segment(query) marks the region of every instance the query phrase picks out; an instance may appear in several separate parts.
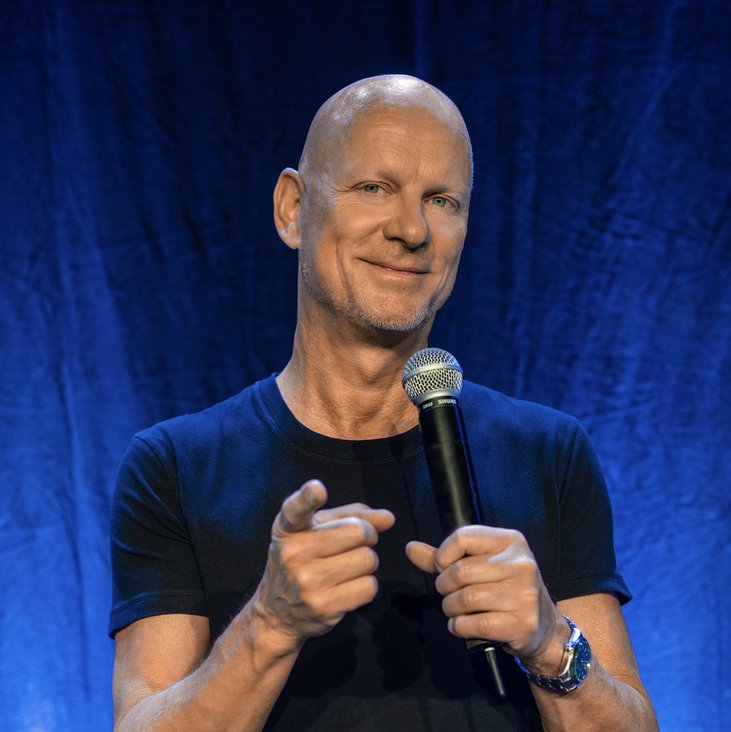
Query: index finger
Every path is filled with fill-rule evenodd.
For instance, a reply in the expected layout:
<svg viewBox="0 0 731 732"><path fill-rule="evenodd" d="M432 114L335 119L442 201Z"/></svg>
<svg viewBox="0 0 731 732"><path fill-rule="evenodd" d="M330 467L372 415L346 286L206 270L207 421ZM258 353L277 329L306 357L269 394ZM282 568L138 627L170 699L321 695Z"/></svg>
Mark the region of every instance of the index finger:
<svg viewBox="0 0 731 732"><path fill-rule="evenodd" d="M314 479L305 482L299 489L285 499L280 510L273 523L272 535L281 535L285 533L292 533L309 529L313 527L313 516L327 501L327 491L321 481Z"/></svg>
<svg viewBox="0 0 731 732"><path fill-rule="evenodd" d="M435 559L435 565L438 571L442 572L463 557L475 555L493 555L499 553L509 544L522 536L517 531L481 525L471 525L459 528L443 541L439 547Z"/></svg>

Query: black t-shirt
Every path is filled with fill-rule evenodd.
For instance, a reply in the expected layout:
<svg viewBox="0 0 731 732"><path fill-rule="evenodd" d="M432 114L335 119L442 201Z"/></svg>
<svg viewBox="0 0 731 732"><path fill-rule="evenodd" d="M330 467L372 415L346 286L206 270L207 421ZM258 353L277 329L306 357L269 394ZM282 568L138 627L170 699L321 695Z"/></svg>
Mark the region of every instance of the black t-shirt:
<svg viewBox="0 0 731 732"><path fill-rule="evenodd" d="M418 428L392 438L358 441L330 439L303 427L288 410L272 376L206 411L164 422L135 436L124 458L115 494L112 524L113 596L110 635L141 617L169 613L208 615L214 640L254 591L265 567L271 524L284 498L310 478L320 478L328 489L330 506L360 501L396 514L396 526L379 537L379 594L374 602L349 614L330 633L307 642L270 717L267 729L286 730L473 730L541 730L530 689L510 656L499 651L509 699L497 700L483 658L466 653L463 642L449 634L432 579L412 566L404 554L405 543L415 538L438 546L442 536ZM507 397L465 381L461 399L486 524L518 529L526 536L551 595L557 600L597 592L612 592L625 602L630 595L615 566L610 508L604 482L588 438L576 420L545 407Z"/></svg>

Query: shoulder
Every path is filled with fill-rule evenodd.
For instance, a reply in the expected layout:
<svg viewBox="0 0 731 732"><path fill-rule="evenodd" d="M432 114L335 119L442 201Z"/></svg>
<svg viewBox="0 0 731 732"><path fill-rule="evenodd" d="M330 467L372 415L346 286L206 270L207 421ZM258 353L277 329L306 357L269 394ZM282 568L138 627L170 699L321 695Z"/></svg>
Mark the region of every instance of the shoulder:
<svg viewBox="0 0 731 732"><path fill-rule="evenodd" d="M489 431L499 430L500 434L507 439L512 438L522 440L560 442L566 443L585 438L585 431L576 418L558 410L535 402L515 398L481 385L465 380L461 400L463 410L470 430L473 423Z"/></svg>
<svg viewBox="0 0 731 732"><path fill-rule="evenodd" d="M247 429L256 421L256 416L261 411L258 405L258 391L261 385L265 385L272 377L256 383L227 399L198 412L181 415L155 424L134 435L130 449L154 453L162 461L172 453L182 453L193 455L201 451L208 452L234 440L243 440Z"/></svg>
<svg viewBox="0 0 731 732"><path fill-rule="evenodd" d="M541 476L552 493L563 496L565 506L571 505L568 496L573 496L579 501L584 501L590 492L599 501L607 501L604 477L594 446L587 432L577 418L555 409L537 403L510 397L491 389L467 382L463 391L463 407L467 432L475 452L490 455L495 463L504 466L515 486L518 475L528 475L533 483Z"/></svg>
<svg viewBox="0 0 731 732"><path fill-rule="evenodd" d="M211 499L207 490L234 480L262 444L262 418L256 417L261 410L258 405L257 386L266 382L256 383L234 396L199 412L183 415L160 422L134 435L120 463L115 490L115 504L126 507L145 504L155 511L162 510L176 517L175 521L180 524L182 515L191 510L197 510L198 502L204 503Z"/></svg>

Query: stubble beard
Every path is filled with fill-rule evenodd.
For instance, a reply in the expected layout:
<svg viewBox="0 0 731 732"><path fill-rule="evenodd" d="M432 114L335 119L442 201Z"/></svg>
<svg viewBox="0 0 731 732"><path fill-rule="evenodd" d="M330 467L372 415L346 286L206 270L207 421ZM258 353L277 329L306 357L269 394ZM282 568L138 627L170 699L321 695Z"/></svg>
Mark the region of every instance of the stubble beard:
<svg viewBox="0 0 731 732"><path fill-rule="evenodd" d="M312 298L324 306L331 312L343 317L364 331L387 335L410 334L422 328L432 320L436 310L431 302L423 305L415 312L403 308L403 298L393 298L394 302L388 307L383 307L379 313L375 307L367 308L353 296L342 301L338 300L325 286L305 256L300 256L301 286L307 289ZM400 300L402 307L398 313Z"/></svg>

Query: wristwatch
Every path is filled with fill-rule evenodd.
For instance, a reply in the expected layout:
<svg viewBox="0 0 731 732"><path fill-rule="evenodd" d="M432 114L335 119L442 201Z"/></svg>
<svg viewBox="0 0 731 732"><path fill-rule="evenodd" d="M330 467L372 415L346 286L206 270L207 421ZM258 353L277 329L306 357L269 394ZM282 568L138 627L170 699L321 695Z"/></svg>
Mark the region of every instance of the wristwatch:
<svg viewBox="0 0 731 732"><path fill-rule="evenodd" d="M564 617L571 629L571 635L565 646L559 674L555 678L534 673L527 668L516 655L515 662L531 682L539 687L558 694L564 694L579 688L588 675L591 664L591 650L588 642L579 629L574 625L570 619L565 616Z"/></svg>

